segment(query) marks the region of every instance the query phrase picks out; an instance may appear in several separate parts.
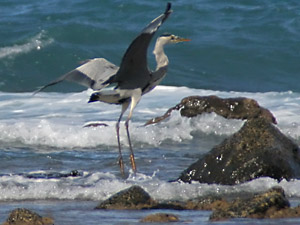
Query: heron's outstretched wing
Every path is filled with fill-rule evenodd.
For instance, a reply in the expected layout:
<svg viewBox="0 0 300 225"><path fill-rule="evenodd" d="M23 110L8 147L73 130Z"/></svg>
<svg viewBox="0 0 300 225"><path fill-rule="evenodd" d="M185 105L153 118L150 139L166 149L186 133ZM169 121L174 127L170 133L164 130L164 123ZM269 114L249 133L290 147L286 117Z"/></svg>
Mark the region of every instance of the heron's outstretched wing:
<svg viewBox="0 0 300 225"><path fill-rule="evenodd" d="M95 90L99 90L108 85L106 82L108 80L114 75L115 75L119 68L117 66L103 58L95 58L89 60L82 65L71 71L65 74L57 79L46 85L38 89L35 93L39 92L48 87L56 84L65 80L77 83L89 88L91 88Z"/></svg>
<svg viewBox="0 0 300 225"><path fill-rule="evenodd" d="M166 9L164 13L153 20L148 26L143 29L141 33L131 44L124 55L121 63L120 68L115 77L113 77L112 82L116 82L121 89L128 89L143 88L147 85L150 80L150 73L148 69L147 60L147 50L150 42L155 33L162 24L168 17L172 12L171 7L171 3L168 3Z"/></svg>

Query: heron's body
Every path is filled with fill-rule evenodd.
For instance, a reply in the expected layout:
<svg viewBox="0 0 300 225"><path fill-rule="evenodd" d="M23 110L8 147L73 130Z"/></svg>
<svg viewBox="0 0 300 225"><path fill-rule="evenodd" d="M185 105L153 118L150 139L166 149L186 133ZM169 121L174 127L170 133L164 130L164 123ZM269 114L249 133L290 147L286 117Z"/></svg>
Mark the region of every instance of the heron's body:
<svg viewBox="0 0 300 225"><path fill-rule="evenodd" d="M155 19L136 37L127 50L123 57L120 68L105 59L101 58L92 59L47 85L44 86L37 91L38 92L47 87L65 80L76 82L87 87L94 89L95 91L91 96L89 102L99 101L112 104L121 104L122 108L121 113L116 125L117 136L119 151L119 162L122 174L124 174L124 167L121 149L119 130L119 125L125 111L129 108L129 113L125 123L130 150L131 151L130 158L133 171L135 172L136 168L132 146L129 131L129 122L132 116L133 110L140 100L143 94L147 93L157 86L166 75L169 61L164 51L164 46L169 43L175 43L189 40L181 38L174 35L162 35L157 39L153 53L154 53L157 64L155 72L148 69L147 56L148 47L155 33L161 25L168 17L171 13L171 5L169 2L164 13ZM112 90L100 90L103 88L114 83L116 87Z"/></svg>

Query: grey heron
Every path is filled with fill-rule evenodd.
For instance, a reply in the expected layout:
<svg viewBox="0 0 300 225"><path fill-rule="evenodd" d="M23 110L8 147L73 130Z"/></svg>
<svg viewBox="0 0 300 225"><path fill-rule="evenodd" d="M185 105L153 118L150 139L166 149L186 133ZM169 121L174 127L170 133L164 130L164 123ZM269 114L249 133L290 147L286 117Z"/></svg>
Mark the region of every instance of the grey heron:
<svg viewBox="0 0 300 225"><path fill-rule="evenodd" d="M99 101L111 104L118 104L122 105L121 113L117 121L116 127L119 155L119 164L122 175L124 175L124 166L121 148L119 129L120 129L120 122L126 110L129 108L129 113L125 122L125 125L130 152L130 160L133 172L137 172L129 129L129 122L132 116L134 109L140 100L142 96L150 91L161 82L166 75L169 61L164 51L164 45L171 43L176 43L190 40L170 34L164 34L157 38L153 53L155 57L157 65L155 71L149 71L147 63L147 52L150 41L158 29L172 12L170 3L168 3L165 12L156 18L142 30L142 31L133 41L128 48L123 57L120 68L103 58L97 58L89 60L82 65L37 90L38 92L49 86L53 85L65 80L75 82L95 90L95 91L90 97L89 102ZM105 87L111 84L116 84L115 89L104 90L100 90Z"/></svg>

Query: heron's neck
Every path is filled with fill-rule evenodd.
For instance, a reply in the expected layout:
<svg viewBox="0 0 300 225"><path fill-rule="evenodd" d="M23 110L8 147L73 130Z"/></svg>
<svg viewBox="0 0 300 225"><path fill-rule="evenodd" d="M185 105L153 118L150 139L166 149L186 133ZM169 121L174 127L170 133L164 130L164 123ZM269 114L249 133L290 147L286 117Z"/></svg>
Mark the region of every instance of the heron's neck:
<svg viewBox="0 0 300 225"><path fill-rule="evenodd" d="M159 70L160 68L168 66L169 60L168 62L168 58L164 52L164 48L163 48L165 43L162 42L158 40L155 45L155 47L153 53L155 55L157 66L156 65L156 70Z"/></svg>

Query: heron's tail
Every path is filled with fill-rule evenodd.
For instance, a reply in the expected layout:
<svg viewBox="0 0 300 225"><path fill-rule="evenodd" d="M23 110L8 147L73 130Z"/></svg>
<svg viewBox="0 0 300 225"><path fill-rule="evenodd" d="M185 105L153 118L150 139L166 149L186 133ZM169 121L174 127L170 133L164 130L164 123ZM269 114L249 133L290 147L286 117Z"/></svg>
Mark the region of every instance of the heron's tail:
<svg viewBox="0 0 300 225"><path fill-rule="evenodd" d="M103 91L95 92L91 95L89 100L88 103L98 101L107 103L112 104L121 104L128 99L130 98L128 97L120 96L120 92L119 94L116 90L101 90Z"/></svg>
<svg viewBox="0 0 300 225"><path fill-rule="evenodd" d="M101 100L99 98L99 93L93 93L90 97L88 103L89 103Z"/></svg>

